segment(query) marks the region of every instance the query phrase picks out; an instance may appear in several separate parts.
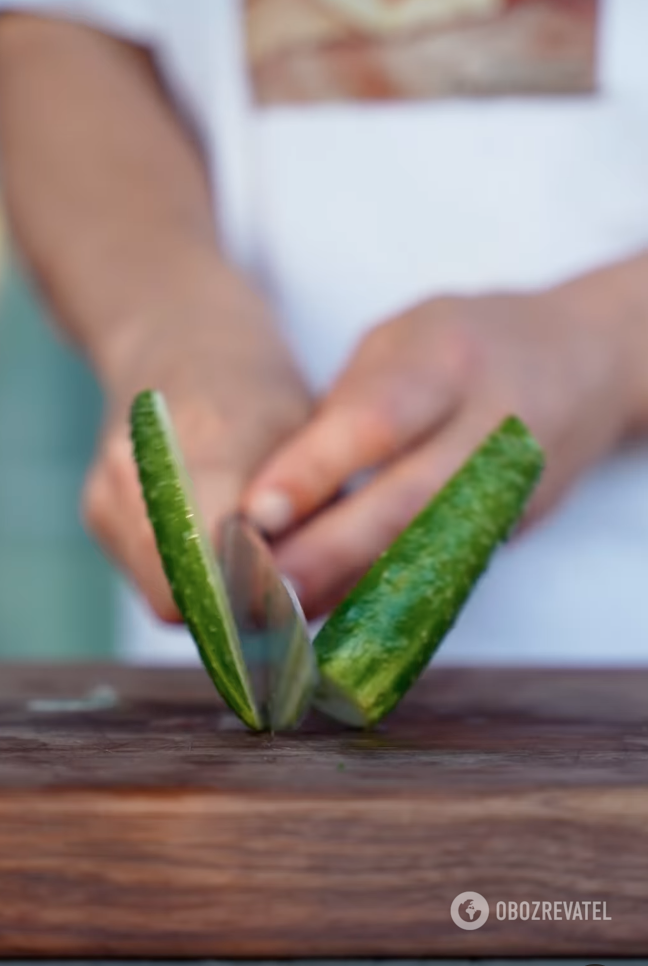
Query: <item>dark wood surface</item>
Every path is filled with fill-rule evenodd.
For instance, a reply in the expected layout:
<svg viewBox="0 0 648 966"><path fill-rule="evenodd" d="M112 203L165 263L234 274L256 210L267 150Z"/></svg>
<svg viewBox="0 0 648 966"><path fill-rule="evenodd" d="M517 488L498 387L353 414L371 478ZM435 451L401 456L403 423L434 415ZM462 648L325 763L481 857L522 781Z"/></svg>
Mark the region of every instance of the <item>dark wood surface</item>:
<svg viewBox="0 0 648 966"><path fill-rule="evenodd" d="M648 671L431 670L383 726L367 734L344 729L313 715L300 733L280 736L250 735L222 706L204 672L101 667L0 666L0 956L282 957L351 956L646 955L648 951ZM497 901L606 901L610 921L497 921ZM483 894L492 911L485 927L468 933L455 927L448 914L453 897L469 889ZM115 705L97 711L47 704L48 699L76 699L106 684L114 689Z"/></svg>

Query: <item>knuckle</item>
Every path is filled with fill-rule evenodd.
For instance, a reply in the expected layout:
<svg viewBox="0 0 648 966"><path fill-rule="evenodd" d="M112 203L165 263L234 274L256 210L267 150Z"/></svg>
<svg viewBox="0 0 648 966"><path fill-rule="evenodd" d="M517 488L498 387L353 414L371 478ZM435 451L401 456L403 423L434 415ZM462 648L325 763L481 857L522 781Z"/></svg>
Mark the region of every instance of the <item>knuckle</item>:
<svg viewBox="0 0 648 966"><path fill-rule="evenodd" d="M116 487L118 492L122 492L125 486L129 486L136 482L137 472L132 450L132 446L129 436L120 434L111 436L104 441L97 465L99 470L111 484Z"/></svg>
<svg viewBox="0 0 648 966"><path fill-rule="evenodd" d="M396 418L389 406L383 401L373 400L365 402L341 403L335 421L328 422L319 439L319 445L311 447L308 463L304 465L309 479L316 489L324 482L337 478L342 474L360 467L370 466L386 458L396 447L399 433Z"/></svg>
<svg viewBox="0 0 648 966"><path fill-rule="evenodd" d="M399 326L395 324L398 320L390 319L376 324L365 333L360 340L355 355L357 360L370 367L375 364L379 364L392 357L396 346L399 340Z"/></svg>
<svg viewBox="0 0 648 966"><path fill-rule="evenodd" d="M86 477L81 494L81 518L84 525L90 532L99 535L105 532L107 523L110 517L110 488L103 471L99 466L92 468Z"/></svg>
<svg viewBox="0 0 648 966"><path fill-rule="evenodd" d="M439 334L439 342L435 352L437 363L441 366L447 377L451 379L460 385L465 386L476 380L484 371L487 365L486 348L484 341L471 325L462 320L453 319L441 328Z"/></svg>
<svg viewBox="0 0 648 966"><path fill-rule="evenodd" d="M305 425L313 410L313 403L309 400L295 400L289 394L277 395L276 403L270 411L263 410L258 413L258 420L264 430L265 435L268 440L275 444L291 436Z"/></svg>
<svg viewBox="0 0 648 966"><path fill-rule="evenodd" d="M355 438L351 441L353 446L379 458L387 455L399 447L402 430L401 420L399 416L399 409L389 397L377 400L373 405L359 409L355 423Z"/></svg>
<svg viewBox="0 0 648 966"><path fill-rule="evenodd" d="M116 436L105 439L99 454L86 476L82 490L81 501L81 518L90 531L102 537L109 528L113 518L115 505L119 498L118 494L125 492L125 488L137 483L136 470L128 437Z"/></svg>
<svg viewBox="0 0 648 966"><path fill-rule="evenodd" d="M138 531L137 545L132 548L132 576L156 617L165 623L177 623L179 619L179 612L173 599L171 588L165 573L158 553L153 529L147 518L142 518Z"/></svg>
<svg viewBox="0 0 648 966"><path fill-rule="evenodd" d="M149 604L155 616L164 623L169 624L174 624L178 623L179 615L178 611L172 598L169 593L165 594L161 592L148 595Z"/></svg>

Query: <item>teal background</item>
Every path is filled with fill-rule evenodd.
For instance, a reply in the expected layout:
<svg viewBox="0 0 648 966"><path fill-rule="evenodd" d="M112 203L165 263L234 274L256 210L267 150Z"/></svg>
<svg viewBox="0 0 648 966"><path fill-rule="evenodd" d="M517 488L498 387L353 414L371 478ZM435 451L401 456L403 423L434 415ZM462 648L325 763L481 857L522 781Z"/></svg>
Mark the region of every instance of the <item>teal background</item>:
<svg viewBox="0 0 648 966"><path fill-rule="evenodd" d="M3 270L0 288L0 659L51 659L106 658L114 653L116 579L110 566L84 531L79 516L79 498L84 475L91 458L100 419L100 393L89 369L47 323L45 314L34 289L14 261Z"/></svg>

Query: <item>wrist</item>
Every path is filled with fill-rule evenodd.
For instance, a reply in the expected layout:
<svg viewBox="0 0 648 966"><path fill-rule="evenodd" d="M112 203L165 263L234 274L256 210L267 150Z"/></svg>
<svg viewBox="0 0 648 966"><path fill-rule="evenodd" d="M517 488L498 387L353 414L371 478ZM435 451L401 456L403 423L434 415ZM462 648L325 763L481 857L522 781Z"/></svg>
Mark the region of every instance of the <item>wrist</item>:
<svg viewBox="0 0 648 966"><path fill-rule="evenodd" d="M195 351L197 343L203 343L206 352L218 351L218 342L228 342L234 323L240 331L250 327L271 329L271 321L261 299L240 273L226 263L211 249L180 252L170 258L166 266L158 265L149 280L141 276L135 291L119 305L112 306L112 312L103 318L86 345L87 354L100 383L109 394L121 394L142 388L133 381L145 378L148 369L153 379L159 371L160 358L172 350L174 357L168 363L179 363L184 350Z"/></svg>
<svg viewBox="0 0 648 966"><path fill-rule="evenodd" d="M608 356L613 376L613 394L609 403L620 407L620 433L625 439L648 433L648 252L580 277L560 286L555 290L564 301L567 314L579 319L590 328L592 338L603 338L608 347Z"/></svg>

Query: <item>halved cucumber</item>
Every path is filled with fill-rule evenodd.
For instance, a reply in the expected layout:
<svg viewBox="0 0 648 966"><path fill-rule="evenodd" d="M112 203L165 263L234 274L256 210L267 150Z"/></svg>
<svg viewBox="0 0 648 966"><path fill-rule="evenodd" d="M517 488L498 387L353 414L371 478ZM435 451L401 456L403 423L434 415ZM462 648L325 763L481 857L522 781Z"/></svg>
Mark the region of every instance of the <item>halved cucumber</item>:
<svg viewBox="0 0 648 966"><path fill-rule="evenodd" d="M326 713L349 724L366 727L377 722L395 706L421 673L454 621L497 546L506 538L521 514L540 475L544 461L542 449L520 420L510 416L489 436L448 483L389 547L328 619L314 641L321 679L314 703Z"/></svg>
<svg viewBox="0 0 648 966"><path fill-rule="evenodd" d="M265 726L255 700L241 650L240 642L218 564L195 500L192 487L163 396L158 391L146 390L137 395L131 409L131 435L143 494L161 558L175 601L195 640L204 664L220 694L233 711L251 728L259 729Z"/></svg>

